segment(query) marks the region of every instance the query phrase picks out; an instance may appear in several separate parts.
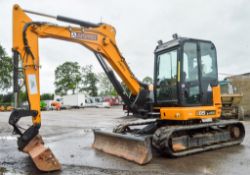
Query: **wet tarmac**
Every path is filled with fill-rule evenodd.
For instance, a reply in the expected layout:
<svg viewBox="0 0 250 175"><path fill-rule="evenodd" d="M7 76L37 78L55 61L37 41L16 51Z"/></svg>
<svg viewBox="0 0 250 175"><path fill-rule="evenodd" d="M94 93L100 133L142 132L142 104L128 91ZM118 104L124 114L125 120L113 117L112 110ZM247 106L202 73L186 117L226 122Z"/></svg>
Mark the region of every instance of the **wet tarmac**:
<svg viewBox="0 0 250 175"><path fill-rule="evenodd" d="M58 175L65 174L125 174L166 174L175 175L192 174L221 175L240 174L244 175L250 173L250 137L248 133L250 132L250 121L244 122L246 129L246 136L242 145L210 151L189 156L176 159L171 159L155 154L153 159L149 164L142 166L136 164L95 150L90 147L93 141L92 128L110 129L121 122L135 120L133 119L124 119L121 108L101 109L91 108L89 109L72 110L62 111L51 111L42 113L43 121L40 132L47 146L50 147L63 166L60 172L49 173ZM34 166L32 162L27 155L17 150L16 140L16 136L11 133L12 129L7 123L10 113L5 112L0 114L0 174L42 174ZM30 124L30 118L27 118L20 123L26 126Z"/></svg>

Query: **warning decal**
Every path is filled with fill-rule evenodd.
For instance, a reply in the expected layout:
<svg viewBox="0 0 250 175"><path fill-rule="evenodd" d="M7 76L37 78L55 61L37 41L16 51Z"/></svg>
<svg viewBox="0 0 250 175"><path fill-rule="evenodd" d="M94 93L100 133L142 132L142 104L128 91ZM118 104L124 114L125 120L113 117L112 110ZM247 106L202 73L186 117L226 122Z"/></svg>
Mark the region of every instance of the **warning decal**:
<svg viewBox="0 0 250 175"><path fill-rule="evenodd" d="M35 74L29 74L28 77L28 82L29 86L30 94L33 95L38 93L37 87L36 78Z"/></svg>

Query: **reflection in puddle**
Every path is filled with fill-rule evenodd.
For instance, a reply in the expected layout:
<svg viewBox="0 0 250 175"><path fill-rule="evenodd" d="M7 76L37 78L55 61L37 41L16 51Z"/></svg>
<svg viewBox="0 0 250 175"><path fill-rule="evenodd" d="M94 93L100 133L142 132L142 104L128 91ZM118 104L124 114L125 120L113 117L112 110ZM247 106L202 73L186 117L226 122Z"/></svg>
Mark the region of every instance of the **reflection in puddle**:
<svg viewBox="0 0 250 175"><path fill-rule="evenodd" d="M17 140L17 137L15 136L0 136L0 140Z"/></svg>

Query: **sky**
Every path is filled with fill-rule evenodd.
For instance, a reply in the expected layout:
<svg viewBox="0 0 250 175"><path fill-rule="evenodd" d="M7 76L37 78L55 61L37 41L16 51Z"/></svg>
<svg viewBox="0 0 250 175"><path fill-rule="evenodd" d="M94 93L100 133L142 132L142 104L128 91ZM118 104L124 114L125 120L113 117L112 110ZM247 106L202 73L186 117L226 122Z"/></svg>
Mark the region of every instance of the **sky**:
<svg viewBox="0 0 250 175"><path fill-rule="evenodd" d="M116 28L116 39L119 48L135 75L140 79L146 76L153 76L153 53L158 40L168 41L172 39L172 34L177 33L181 36L210 40L214 43L217 49L218 67L221 79L227 75L232 75L250 72L250 9L250 1L246 0L238 0L236 1L224 0L141 0L69 0L0 0L0 43L6 50L9 55L11 55L12 41L12 6L17 3L24 9L55 15L61 15L97 23L102 22L110 24ZM92 64L96 73L103 71L93 54L83 46L73 43L52 39L39 39L39 45L40 63L42 67L40 71L41 93L54 92L54 71L57 66L67 61L77 61L81 66ZM29 15L33 20L40 21L48 21L62 25L70 25L39 16Z"/></svg>

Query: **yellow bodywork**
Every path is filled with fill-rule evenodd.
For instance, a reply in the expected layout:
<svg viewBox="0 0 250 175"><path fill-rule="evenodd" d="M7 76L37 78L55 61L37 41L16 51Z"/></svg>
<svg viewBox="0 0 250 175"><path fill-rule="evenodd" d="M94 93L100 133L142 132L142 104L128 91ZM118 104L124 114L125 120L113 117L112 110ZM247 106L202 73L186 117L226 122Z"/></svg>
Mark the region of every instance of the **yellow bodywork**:
<svg viewBox="0 0 250 175"><path fill-rule="evenodd" d="M203 106L183 107L161 107L160 110L160 118L164 120L175 120L182 121L196 119L206 119L211 118L209 119L218 118L221 116L221 103L220 86L217 86L212 88L213 96L213 105L211 106ZM213 111L211 114L207 115L204 114L204 111Z"/></svg>
<svg viewBox="0 0 250 175"><path fill-rule="evenodd" d="M22 60L29 103L30 105L30 109L38 111L38 115L32 119L35 125L41 123L40 104L40 94L39 71L40 66L39 61L38 42L38 38L53 38L78 43L92 51L101 54L118 74L134 96L140 92L140 85L129 68L121 54L116 44L115 35L115 28L110 25L102 24L98 27L91 28L60 26L49 23L35 24L30 25L27 29L26 35L29 45L30 46L24 46L23 37L23 29L26 24L32 21L18 5L15 5L13 11L13 50L16 50L20 55ZM160 107L160 118L164 120L184 120L210 118L219 118L221 114L221 99L219 86L217 86L212 88L213 94L213 105L211 106L178 107ZM216 112L210 115L199 115L204 111L214 111ZM25 51L25 47L30 47L34 57L33 57ZM180 79L180 71L178 71L178 82ZM178 70L180 70L180 63L178 63Z"/></svg>
<svg viewBox="0 0 250 175"><path fill-rule="evenodd" d="M18 52L22 61L22 66L24 73L28 99L30 107L30 110L37 111L37 115L33 117L33 123L37 130L41 124L40 99L40 88L39 71L40 67L39 58L39 53L38 38L51 38L68 41L80 44L95 53L102 55L119 76L126 85L134 97L139 96L141 91L141 85L132 73L125 60L121 54L116 44L115 35L116 35L115 28L107 24L101 24L94 27L83 27L61 26L49 23L33 22L32 19L27 16L24 10L17 5L13 6L13 51ZM123 141L125 137L116 136L114 137L109 134L103 134L95 130L96 137L102 135L101 139L95 141L93 146L101 150L105 148L106 152L117 154L121 157L134 161L140 164L148 163L151 159L151 140L149 139L133 138L127 137L127 141ZM160 120L172 120L183 121L197 119L213 119L221 117L221 103L220 86L215 87L212 87L213 103L211 106L173 107L163 106L165 107L155 107L154 111L160 112ZM32 138L22 151L28 153L38 168L43 171L53 171L61 168L60 164L53 154L50 149L44 147L43 142L40 136L38 135ZM181 63L178 61L178 75L177 80L180 84L181 76ZM149 85L148 89L153 92L153 85ZM115 138L112 143L108 138L112 138ZM123 143L118 146L113 146L118 143ZM173 149L183 149L182 147ZM106 145L102 143L106 141ZM112 147L116 147L115 151Z"/></svg>
<svg viewBox="0 0 250 175"><path fill-rule="evenodd" d="M140 92L140 86L138 82L129 68L116 45L115 36L115 28L109 25L105 24L100 25L99 27L91 28L60 26L47 23L40 25L33 24L27 28L26 36L29 44L30 49L34 56L34 58L29 54L25 50L23 39L23 30L25 25L32 21L18 5L13 6L13 50L17 51L20 55L22 60L29 103L30 105L30 109L38 111L38 115L33 118L33 124L41 124L40 103L40 94L39 71L40 66L39 61L38 42L38 38L53 38L78 43L82 45L92 51L101 54L105 58L127 86L134 96Z"/></svg>

